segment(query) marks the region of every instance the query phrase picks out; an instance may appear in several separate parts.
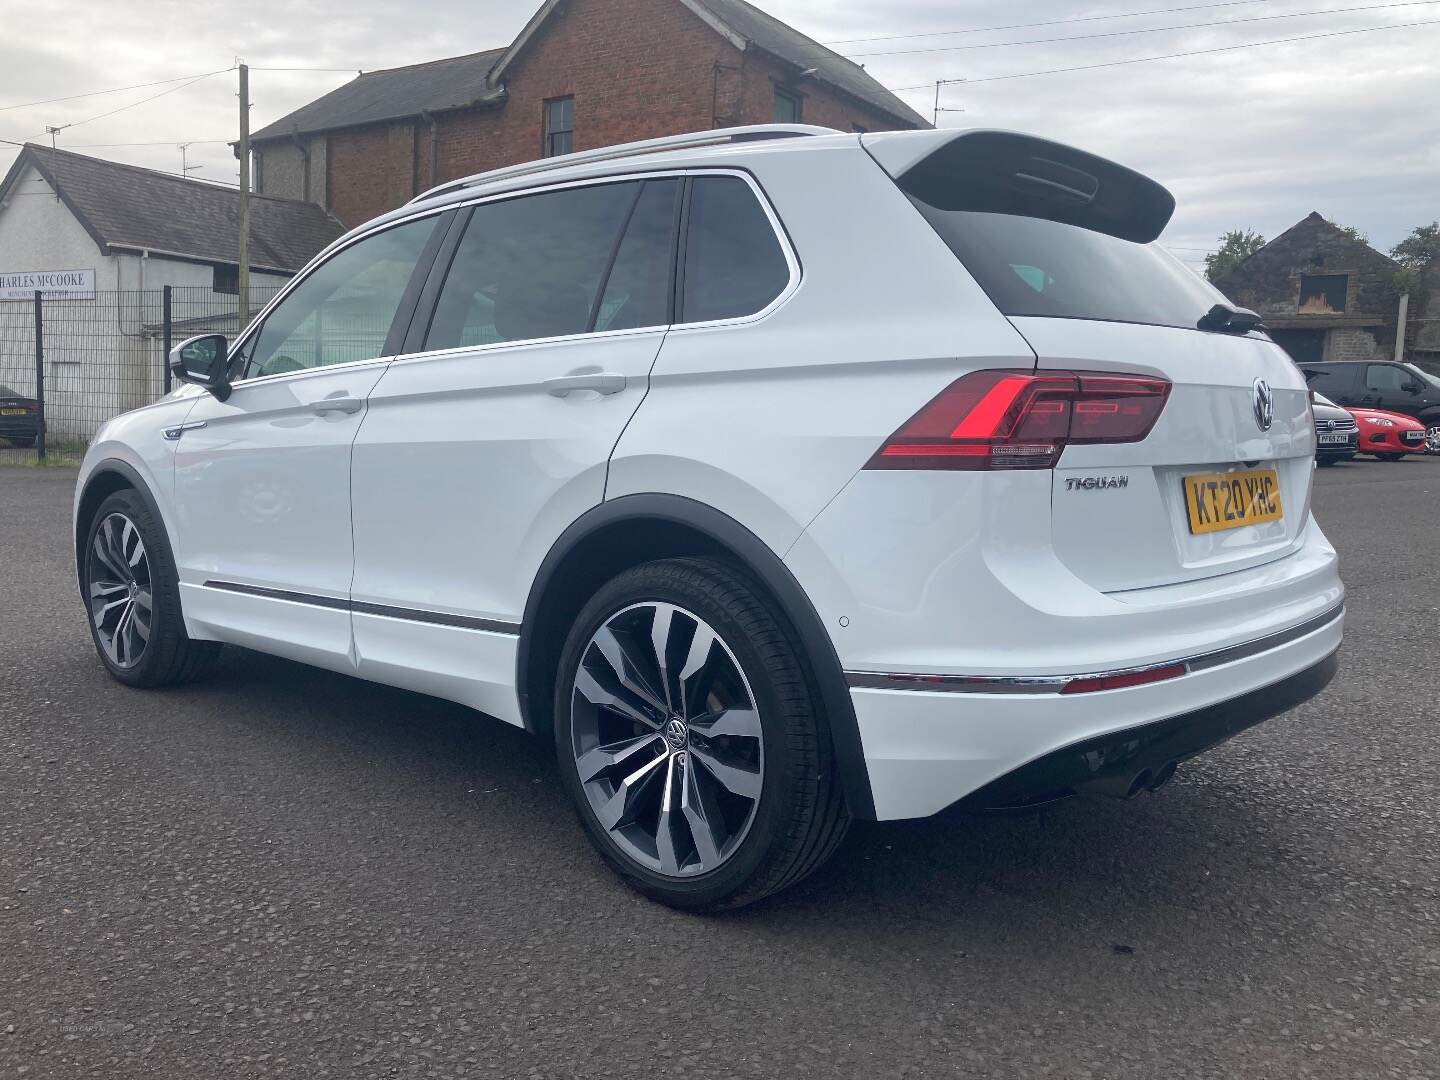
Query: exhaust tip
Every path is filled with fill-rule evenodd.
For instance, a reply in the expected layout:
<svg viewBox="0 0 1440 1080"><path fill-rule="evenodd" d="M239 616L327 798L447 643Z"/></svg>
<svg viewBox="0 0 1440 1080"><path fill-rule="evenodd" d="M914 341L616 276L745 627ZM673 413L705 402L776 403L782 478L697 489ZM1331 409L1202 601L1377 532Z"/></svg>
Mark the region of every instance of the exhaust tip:
<svg viewBox="0 0 1440 1080"><path fill-rule="evenodd" d="M1168 784L1173 778L1177 770L1177 762L1172 761L1166 764L1156 771L1148 786L1149 791L1156 792Z"/></svg>

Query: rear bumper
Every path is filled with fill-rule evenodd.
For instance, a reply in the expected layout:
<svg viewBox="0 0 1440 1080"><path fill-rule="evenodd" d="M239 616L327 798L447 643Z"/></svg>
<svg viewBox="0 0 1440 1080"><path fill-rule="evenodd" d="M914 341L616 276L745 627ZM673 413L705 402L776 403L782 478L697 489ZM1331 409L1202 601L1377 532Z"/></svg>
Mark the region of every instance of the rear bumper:
<svg viewBox="0 0 1440 1080"><path fill-rule="evenodd" d="M926 817L959 802L988 809L1022 806L1073 794L1078 785L1127 772L1130 777L1194 755L1317 694L1333 677L1343 632L1343 611L1296 637L1295 626L1275 636L1275 647L1241 651L1237 659L1197 666L1181 677L1125 689L1066 695L1047 687L1043 692L854 688L852 692L878 819Z"/></svg>

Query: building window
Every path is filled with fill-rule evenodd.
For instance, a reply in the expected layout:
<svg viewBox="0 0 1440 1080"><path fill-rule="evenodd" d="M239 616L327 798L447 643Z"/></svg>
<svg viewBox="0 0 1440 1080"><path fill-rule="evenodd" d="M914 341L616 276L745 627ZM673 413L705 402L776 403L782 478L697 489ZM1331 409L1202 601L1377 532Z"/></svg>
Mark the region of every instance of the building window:
<svg viewBox="0 0 1440 1080"><path fill-rule="evenodd" d="M1323 314L1340 313L1346 310L1348 286L1348 274L1301 274L1299 312L1307 314Z"/></svg>
<svg viewBox="0 0 1440 1080"><path fill-rule="evenodd" d="M546 101L544 117L544 155L548 157L568 154L573 151L574 114L574 100L572 96Z"/></svg>
<svg viewBox="0 0 1440 1080"><path fill-rule="evenodd" d="M773 121L777 123L795 124L801 122L802 116L802 99L798 96L787 92L777 87L774 91Z"/></svg>
<svg viewBox="0 0 1440 1080"><path fill-rule="evenodd" d="M239 287L239 279L238 266L214 266L213 271L212 289L216 294L238 295Z"/></svg>

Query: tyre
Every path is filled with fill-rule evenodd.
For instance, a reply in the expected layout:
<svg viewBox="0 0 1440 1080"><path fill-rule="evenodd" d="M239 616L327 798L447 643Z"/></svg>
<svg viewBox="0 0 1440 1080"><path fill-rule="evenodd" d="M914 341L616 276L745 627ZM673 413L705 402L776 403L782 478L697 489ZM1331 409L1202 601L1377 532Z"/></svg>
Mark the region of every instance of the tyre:
<svg viewBox="0 0 1440 1080"><path fill-rule="evenodd" d="M1428 454L1440 454L1440 420L1428 420L1426 424L1426 432L1425 443Z"/></svg>
<svg viewBox="0 0 1440 1080"><path fill-rule="evenodd" d="M651 898L685 910L710 911L743 906L795 883L818 867L840 844L849 822L835 770L830 739L808 667L788 622L753 579L731 564L704 559L679 559L649 563L624 572L599 590L577 617L563 650L556 689L555 732L561 774L583 825L601 856L623 879Z"/></svg>
<svg viewBox="0 0 1440 1080"><path fill-rule="evenodd" d="M1388 462L1400 462L1406 455L1398 453L1383 453L1376 455L1380 460Z"/></svg>
<svg viewBox="0 0 1440 1080"><path fill-rule="evenodd" d="M184 682L198 674L219 651L218 643L193 641L186 636L180 605L177 574L163 527L135 490L121 490L104 499L89 526L81 560L82 588L96 651L113 678L132 687L156 687Z"/></svg>

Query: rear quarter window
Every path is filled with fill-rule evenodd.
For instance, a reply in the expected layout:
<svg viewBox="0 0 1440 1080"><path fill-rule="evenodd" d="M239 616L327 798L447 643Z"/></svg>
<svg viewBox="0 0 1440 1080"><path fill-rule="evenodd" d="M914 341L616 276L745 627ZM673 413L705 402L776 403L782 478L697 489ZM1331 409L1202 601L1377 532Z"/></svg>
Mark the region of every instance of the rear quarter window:
<svg viewBox="0 0 1440 1080"><path fill-rule="evenodd" d="M761 312L783 292L790 280L789 264L769 219L749 184L736 176L703 176L693 179L684 269L682 320L691 323L743 317Z"/></svg>

